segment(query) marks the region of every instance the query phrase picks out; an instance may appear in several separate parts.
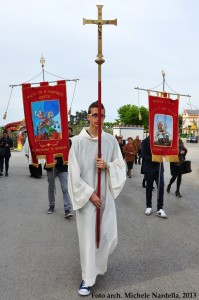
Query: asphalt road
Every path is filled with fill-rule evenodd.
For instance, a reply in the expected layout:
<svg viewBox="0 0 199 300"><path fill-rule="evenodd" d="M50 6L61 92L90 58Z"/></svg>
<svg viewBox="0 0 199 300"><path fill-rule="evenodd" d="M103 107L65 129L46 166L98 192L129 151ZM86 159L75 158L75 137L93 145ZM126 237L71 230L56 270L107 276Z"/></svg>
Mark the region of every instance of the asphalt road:
<svg viewBox="0 0 199 300"><path fill-rule="evenodd" d="M91 294L87 299L199 299L199 237L198 233L199 223L199 144L186 144L188 151L187 159L191 159L193 172L184 176L181 189L182 198L175 198L175 187L172 186L170 195L165 192L165 211L168 215L168 219L164 220L159 218L155 215L156 201L156 189L153 193L153 199L154 213L150 216L145 216L145 189L141 187L142 177L139 165L134 166L132 179L127 179L124 189L116 201L118 220L118 232L119 238L118 245L114 253L110 256L108 270L105 276L99 276ZM9 177L0 177L0 300L70 300L81 299L77 292L81 278L78 243L75 218L68 220L64 219L64 214L61 191L57 180L56 211L52 216L45 213L48 207L47 192L47 178L45 172L42 179L33 179L29 177L28 165L23 153L13 151L10 163ZM165 162L165 182L167 186L170 177L169 164Z"/></svg>

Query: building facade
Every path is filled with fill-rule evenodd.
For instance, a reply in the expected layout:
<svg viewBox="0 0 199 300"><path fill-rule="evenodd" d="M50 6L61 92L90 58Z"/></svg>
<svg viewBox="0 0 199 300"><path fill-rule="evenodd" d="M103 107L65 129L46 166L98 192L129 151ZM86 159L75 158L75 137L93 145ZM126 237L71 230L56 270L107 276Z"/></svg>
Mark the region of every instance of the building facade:
<svg viewBox="0 0 199 300"><path fill-rule="evenodd" d="M199 136L199 110L196 109L194 110L185 109L182 115L182 134L190 135L195 136Z"/></svg>

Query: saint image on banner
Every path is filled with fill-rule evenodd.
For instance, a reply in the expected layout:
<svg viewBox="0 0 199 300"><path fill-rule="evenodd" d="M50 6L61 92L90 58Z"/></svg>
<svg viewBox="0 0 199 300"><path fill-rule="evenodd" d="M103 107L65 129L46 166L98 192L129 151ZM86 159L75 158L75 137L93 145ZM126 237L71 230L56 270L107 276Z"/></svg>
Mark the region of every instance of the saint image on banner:
<svg viewBox="0 0 199 300"><path fill-rule="evenodd" d="M32 118L34 133L34 137L35 141L57 140L61 139L62 134L61 125L60 108L59 104L59 100L52 100L46 101L36 101L31 103Z"/></svg>
<svg viewBox="0 0 199 300"><path fill-rule="evenodd" d="M157 114L155 114L154 117L154 146L158 146L160 145L166 147L170 147L172 146L173 138L173 119L171 115Z"/></svg>

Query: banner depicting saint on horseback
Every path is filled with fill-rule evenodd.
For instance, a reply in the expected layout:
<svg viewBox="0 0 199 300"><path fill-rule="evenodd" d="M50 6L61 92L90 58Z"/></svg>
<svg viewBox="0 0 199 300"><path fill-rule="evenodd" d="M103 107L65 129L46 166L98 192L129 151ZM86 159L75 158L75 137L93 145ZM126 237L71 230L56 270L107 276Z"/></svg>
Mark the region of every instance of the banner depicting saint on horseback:
<svg viewBox="0 0 199 300"><path fill-rule="evenodd" d="M61 139L62 133L61 122L60 109L59 100L52 100L50 101L39 101L33 102L31 103L32 117L34 133L34 137L36 141L47 140L53 140L57 139L57 140Z"/></svg>
<svg viewBox="0 0 199 300"><path fill-rule="evenodd" d="M54 161L55 157L62 157L65 164L67 163L68 159L69 142L68 135L68 122L67 105L66 82L65 80L61 80L50 86L48 82L41 82L39 87L34 87L29 84L22 84L23 95L24 111L30 147L32 154L33 164L37 166L39 158L45 158L47 167L53 167L55 163Z"/></svg>

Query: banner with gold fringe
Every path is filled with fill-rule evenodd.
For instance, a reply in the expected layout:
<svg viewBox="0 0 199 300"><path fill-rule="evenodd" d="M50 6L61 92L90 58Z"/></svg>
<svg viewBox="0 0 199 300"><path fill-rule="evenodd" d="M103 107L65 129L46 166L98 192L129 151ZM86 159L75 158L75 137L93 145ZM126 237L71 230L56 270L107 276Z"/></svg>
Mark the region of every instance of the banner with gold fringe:
<svg viewBox="0 0 199 300"><path fill-rule="evenodd" d="M28 137L33 161L33 165L38 166L38 158L45 158L47 167L53 167L55 164L55 157L62 157L65 164L67 163L68 159L69 142L68 133L68 124L67 103L66 84L65 80L59 80L55 86L50 86L48 82L41 82L39 87L32 87L31 84L22 84L22 87L24 110Z"/></svg>
<svg viewBox="0 0 199 300"><path fill-rule="evenodd" d="M150 140L152 156L152 160L155 161L162 162L164 156L167 161L178 161L178 109L179 101L178 99L174 100L167 97L169 94L164 93L160 96L153 96L149 95L149 122Z"/></svg>

